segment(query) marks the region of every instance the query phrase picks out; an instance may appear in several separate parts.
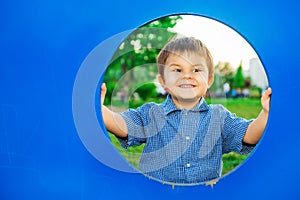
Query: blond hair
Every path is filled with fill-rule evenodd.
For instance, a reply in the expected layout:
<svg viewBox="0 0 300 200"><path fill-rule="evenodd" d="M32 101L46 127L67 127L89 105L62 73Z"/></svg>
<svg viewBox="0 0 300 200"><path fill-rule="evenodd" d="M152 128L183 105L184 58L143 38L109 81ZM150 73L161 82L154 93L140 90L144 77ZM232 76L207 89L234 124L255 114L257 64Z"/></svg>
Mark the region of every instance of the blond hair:
<svg viewBox="0 0 300 200"><path fill-rule="evenodd" d="M193 37L183 37L171 41L166 44L161 50L157 57L158 72L159 72L163 79L164 71L164 66L166 62L168 57L172 54L191 53L195 53L205 58L209 73L209 78L213 78L214 73L213 60L213 59L210 52L206 46L200 40Z"/></svg>

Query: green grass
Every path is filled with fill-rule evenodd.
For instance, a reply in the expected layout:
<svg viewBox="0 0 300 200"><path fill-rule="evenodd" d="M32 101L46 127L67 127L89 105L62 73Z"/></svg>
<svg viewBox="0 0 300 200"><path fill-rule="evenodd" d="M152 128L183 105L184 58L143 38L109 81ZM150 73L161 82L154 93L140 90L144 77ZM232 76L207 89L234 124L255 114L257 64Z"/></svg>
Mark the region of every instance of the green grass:
<svg viewBox="0 0 300 200"><path fill-rule="evenodd" d="M242 117L248 119L256 118L259 113L261 109L260 99L225 99L227 100L221 99L208 99L206 103L220 104L224 105L230 111L237 114L237 116ZM110 134L109 135L113 145L117 148L121 155L125 157L125 159L135 167L139 169L138 165L142 151L143 151L144 145L136 147L130 147L127 151L120 146L119 142L114 135ZM231 171L244 161L249 155L241 155L237 153L232 152L222 156L223 166L222 175L223 175ZM141 105L143 103L138 101L135 105L132 101L129 106L134 108Z"/></svg>
<svg viewBox="0 0 300 200"><path fill-rule="evenodd" d="M255 99L249 98L248 99L244 98L239 98L241 99L224 99L226 100L218 99L208 99L207 102L209 104L211 103L216 104L221 104L227 108L230 111L237 114L237 116L242 117L248 119L256 118L262 108L261 105L260 99L256 98Z"/></svg>
<svg viewBox="0 0 300 200"><path fill-rule="evenodd" d="M227 174L229 172L230 172L245 160L248 156L249 155L242 155L234 152L230 152L232 153L224 154L222 158L223 164L223 166L222 175Z"/></svg>
<svg viewBox="0 0 300 200"><path fill-rule="evenodd" d="M131 164L136 168L139 169L139 162L143 149L145 145L144 144L139 146L130 147L127 149L122 148L118 140L113 134L109 133L109 136L112 142L112 143L117 149L124 158Z"/></svg>

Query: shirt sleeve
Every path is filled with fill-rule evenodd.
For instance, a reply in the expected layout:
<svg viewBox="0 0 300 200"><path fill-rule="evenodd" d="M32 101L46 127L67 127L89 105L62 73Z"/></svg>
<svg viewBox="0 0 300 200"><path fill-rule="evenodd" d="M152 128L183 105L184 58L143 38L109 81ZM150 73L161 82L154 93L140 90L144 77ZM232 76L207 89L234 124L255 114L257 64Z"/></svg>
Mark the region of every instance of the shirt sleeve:
<svg viewBox="0 0 300 200"><path fill-rule="evenodd" d="M225 107L221 106L222 108L223 116L224 124L223 122L222 134L223 144L222 149L223 153L236 152L243 154L247 154L251 152L255 146L256 145L248 145L242 142L247 129L249 125L253 120L249 120L239 117L236 116L236 114L232 113L225 108Z"/></svg>
<svg viewBox="0 0 300 200"><path fill-rule="evenodd" d="M126 123L128 131L128 137L124 138L117 137L122 147L126 149L130 147L131 146L138 146L145 142L146 140L145 128L149 122L149 110L151 106L149 102L148 104L145 104L140 107L136 109L128 109L127 111L123 112L120 113Z"/></svg>

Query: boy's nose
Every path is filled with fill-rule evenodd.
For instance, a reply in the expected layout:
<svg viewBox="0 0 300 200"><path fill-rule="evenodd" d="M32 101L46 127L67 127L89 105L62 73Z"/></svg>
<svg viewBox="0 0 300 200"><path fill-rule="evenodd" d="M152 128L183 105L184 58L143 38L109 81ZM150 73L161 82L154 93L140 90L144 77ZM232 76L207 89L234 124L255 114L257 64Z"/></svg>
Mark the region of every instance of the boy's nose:
<svg viewBox="0 0 300 200"><path fill-rule="evenodd" d="M188 72L183 72L182 76L184 77L182 78L192 78L192 73L187 71Z"/></svg>

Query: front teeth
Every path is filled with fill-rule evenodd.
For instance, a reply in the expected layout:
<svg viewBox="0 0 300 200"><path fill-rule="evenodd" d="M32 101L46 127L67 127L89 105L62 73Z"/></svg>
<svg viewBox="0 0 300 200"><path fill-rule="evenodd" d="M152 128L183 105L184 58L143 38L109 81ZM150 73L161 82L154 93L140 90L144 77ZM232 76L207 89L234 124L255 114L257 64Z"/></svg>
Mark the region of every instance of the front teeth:
<svg viewBox="0 0 300 200"><path fill-rule="evenodd" d="M180 85L181 88L193 88L193 85L185 84L184 85Z"/></svg>

